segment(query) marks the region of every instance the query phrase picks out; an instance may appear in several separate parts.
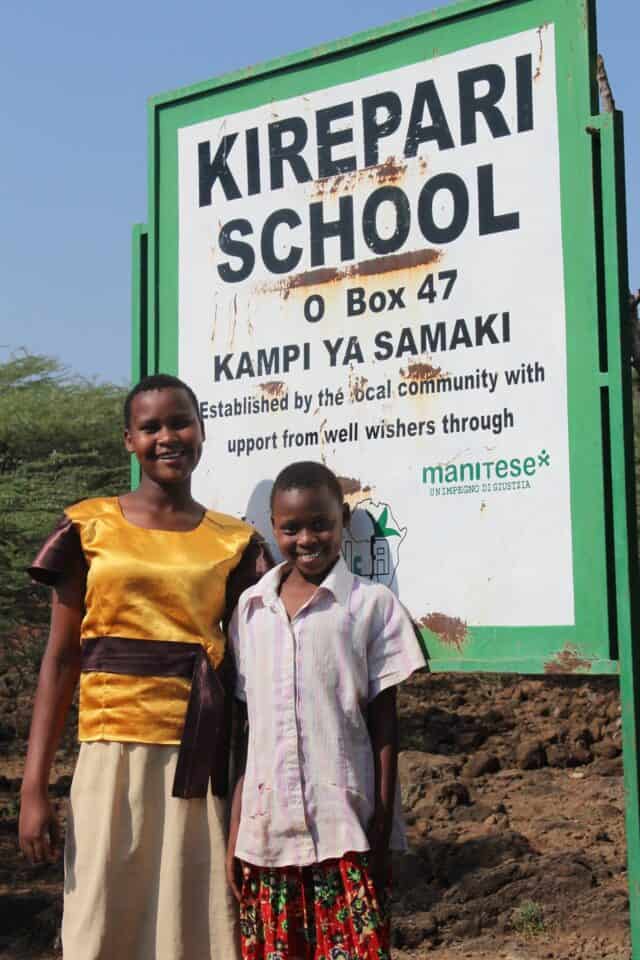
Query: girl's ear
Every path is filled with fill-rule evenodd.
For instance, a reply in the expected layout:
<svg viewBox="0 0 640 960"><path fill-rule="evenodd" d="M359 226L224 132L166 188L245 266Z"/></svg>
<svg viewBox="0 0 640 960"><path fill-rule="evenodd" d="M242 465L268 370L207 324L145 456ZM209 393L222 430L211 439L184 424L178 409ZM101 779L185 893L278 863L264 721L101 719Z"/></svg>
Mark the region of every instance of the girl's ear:
<svg viewBox="0 0 640 960"><path fill-rule="evenodd" d="M349 504L344 501L342 509L342 518L344 527L348 527L350 520L351 516L351 512Z"/></svg>

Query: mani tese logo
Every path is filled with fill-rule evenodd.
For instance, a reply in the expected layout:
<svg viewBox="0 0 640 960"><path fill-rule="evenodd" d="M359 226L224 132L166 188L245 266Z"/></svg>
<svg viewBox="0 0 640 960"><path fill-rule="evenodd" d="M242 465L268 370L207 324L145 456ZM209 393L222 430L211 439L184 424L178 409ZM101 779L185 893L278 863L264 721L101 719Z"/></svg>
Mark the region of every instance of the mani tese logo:
<svg viewBox="0 0 640 960"><path fill-rule="evenodd" d="M345 561L353 573L384 584L390 588L395 578L399 560L399 548L406 536L407 528L401 528L394 517L390 506L383 502L376 503L369 498L358 503L353 510L348 532L343 543L343 552Z"/></svg>
<svg viewBox="0 0 640 960"><path fill-rule="evenodd" d="M533 479L540 471L551 467L551 455L544 447L536 455L509 457L496 460L479 460L460 463L453 462L422 467L422 483L429 486L431 495L498 492L527 489L531 489Z"/></svg>

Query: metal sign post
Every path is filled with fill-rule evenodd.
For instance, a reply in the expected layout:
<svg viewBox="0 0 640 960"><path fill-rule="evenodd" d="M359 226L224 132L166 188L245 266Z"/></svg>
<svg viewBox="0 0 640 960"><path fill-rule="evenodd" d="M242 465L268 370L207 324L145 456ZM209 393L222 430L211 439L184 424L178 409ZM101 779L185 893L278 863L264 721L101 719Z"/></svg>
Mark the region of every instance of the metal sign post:
<svg viewBox="0 0 640 960"><path fill-rule="evenodd" d="M208 505L247 517L269 537L268 494L280 467L298 459L324 460L340 477L354 515L343 553L354 571L386 583L399 594L422 630L433 669L474 671L621 673L630 881L635 893L640 869L636 731L637 655L633 644L637 574L630 389L624 330L626 275L621 121L618 114L597 114L594 0L472 0L151 100L149 118L149 218L134 234L134 376L158 370L178 373L195 388L208 431L195 494ZM640 952L636 898L631 895L633 940Z"/></svg>

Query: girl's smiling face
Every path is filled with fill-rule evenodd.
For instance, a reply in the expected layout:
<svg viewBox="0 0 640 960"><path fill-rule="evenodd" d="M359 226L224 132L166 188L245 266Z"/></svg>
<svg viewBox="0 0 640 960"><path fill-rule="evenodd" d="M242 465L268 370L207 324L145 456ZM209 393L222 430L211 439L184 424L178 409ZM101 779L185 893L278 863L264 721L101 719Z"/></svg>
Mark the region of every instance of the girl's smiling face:
<svg viewBox="0 0 640 960"><path fill-rule="evenodd" d="M335 563L341 551L343 528L348 519L348 506L341 503L325 484L309 488L294 488L276 491L272 507L272 524L277 543L283 557L302 578L315 584L319 584Z"/></svg>
<svg viewBox="0 0 640 960"><path fill-rule="evenodd" d="M204 437L198 415L188 394L184 389L170 387L139 392L132 400L130 423L125 432L125 446L129 452L135 454L146 477L161 485L180 483L188 480L200 459Z"/></svg>

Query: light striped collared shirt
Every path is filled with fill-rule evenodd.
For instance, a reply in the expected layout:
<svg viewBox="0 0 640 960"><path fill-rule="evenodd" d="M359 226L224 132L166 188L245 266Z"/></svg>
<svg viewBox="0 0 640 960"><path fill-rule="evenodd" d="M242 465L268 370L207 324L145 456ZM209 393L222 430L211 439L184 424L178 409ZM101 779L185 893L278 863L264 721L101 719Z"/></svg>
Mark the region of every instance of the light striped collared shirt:
<svg viewBox="0 0 640 960"><path fill-rule="evenodd" d="M305 865L369 848L366 830L374 811L374 761L366 720L367 704L383 690L401 682L425 662L408 615L388 587L352 575L341 557L314 594L290 622L278 592L284 564L275 567L242 595L230 626L230 639L238 673L236 696L246 701L249 721L249 744L236 857L261 866ZM398 796L391 845L398 850L406 847Z"/></svg>

